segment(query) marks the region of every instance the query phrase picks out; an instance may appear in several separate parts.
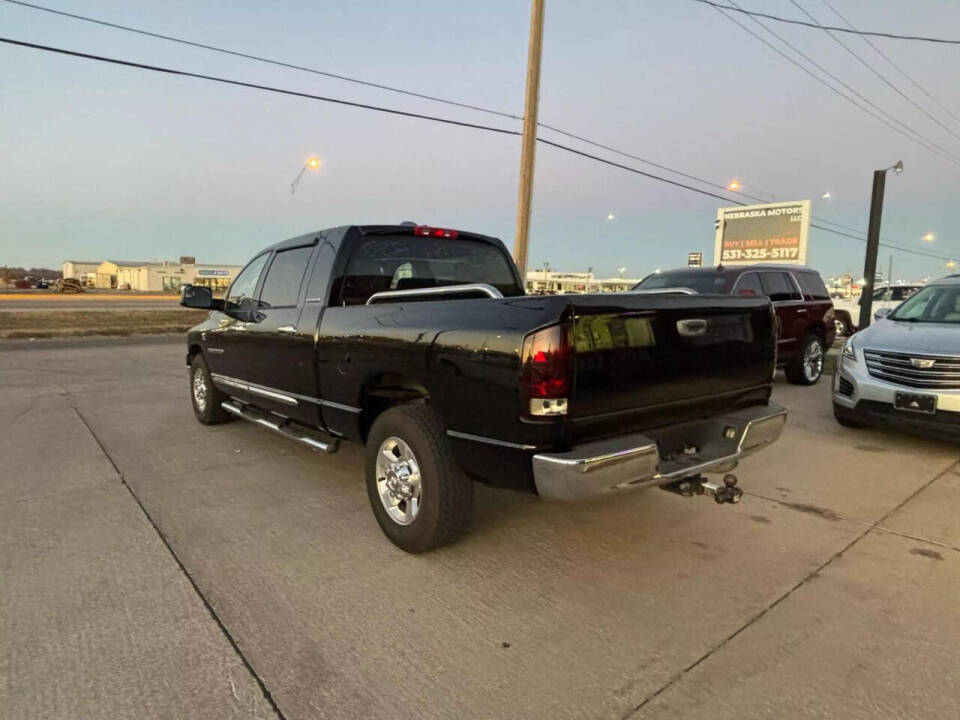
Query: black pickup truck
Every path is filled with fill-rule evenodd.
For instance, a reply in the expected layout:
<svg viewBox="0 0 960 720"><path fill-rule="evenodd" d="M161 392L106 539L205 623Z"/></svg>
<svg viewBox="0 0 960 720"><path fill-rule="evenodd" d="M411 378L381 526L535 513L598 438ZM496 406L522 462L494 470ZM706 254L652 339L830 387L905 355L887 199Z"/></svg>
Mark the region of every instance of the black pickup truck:
<svg viewBox="0 0 960 720"><path fill-rule="evenodd" d="M212 310L206 321L189 331L187 359L194 413L201 423L213 424L239 416L328 454L344 439L366 444L366 485L373 512L387 537L405 551L420 552L452 541L470 520L474 480L531 491L552 499L574 501L633 488L660 486L686 495L710 493L718 501L737 501L741 493L732 474L721 483L708 482L701 473L729 473L742 457L777 440L786 421L785 410L769 402L776 356L773 312L768 298L693 295L681 290L598 295L526 296L516 267L500 240L473 233L406 224L385 226L344 226L307 234L266 248L249 262L220 300L207 287L185 287L182 305Z"/></svg>

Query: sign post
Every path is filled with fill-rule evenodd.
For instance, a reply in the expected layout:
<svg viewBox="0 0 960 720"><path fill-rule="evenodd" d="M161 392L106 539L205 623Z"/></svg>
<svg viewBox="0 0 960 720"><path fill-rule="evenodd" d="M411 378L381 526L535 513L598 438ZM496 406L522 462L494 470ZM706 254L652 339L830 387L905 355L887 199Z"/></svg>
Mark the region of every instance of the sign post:
<svg viewBox="0 0 960 720"><path fill-rule="evenodd" d="M715 264L748 265L771 262L802 265L806 264L811 205L809 200L720 208L717 215L714 260Z"/></svg>

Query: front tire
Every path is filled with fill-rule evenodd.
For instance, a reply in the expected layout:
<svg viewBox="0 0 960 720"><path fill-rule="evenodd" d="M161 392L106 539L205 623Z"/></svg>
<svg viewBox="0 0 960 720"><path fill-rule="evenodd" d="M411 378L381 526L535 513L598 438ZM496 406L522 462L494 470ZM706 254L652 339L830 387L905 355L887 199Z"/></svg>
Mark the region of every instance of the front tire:
<svg viewBox="0 0 960 720"><path fill-rule="evenodd" d="M838 337L846 337L852 334L852 327L849 320L845 317L841 316L836 316L834 319L835 330Z"/></svg>
<svg viewBox="0 0 960 720"><path fill-rule="evenodd" d="M801 342L801 351L785 369L785 374L788 381L794 384L805 385L812 385L819 381L823 368L824 350L820 339L814 335L806 335Z"/></svg>
<svg viewBox="0 0 960 720"><path fill-rule="evenodd" d="M390 541L406 552L420 553L455 541L469 522L473 504L473 484L455 461L444 431L444 426L437 412L427 405L405 405L386 410L375 421L368 436L365 458L365 472L368 497L375 517L383 532Z"/></svg>
<svg viewBox="0 0 960 720"><path fill-rule="evenodd" d="M215 387L212 381L206 361L202 354L198 354L193 357L190 367L190 381L191 401L195 416L200 423L207 425L225 423L233 418L222 408L221 403L229 397Z"/></svg>

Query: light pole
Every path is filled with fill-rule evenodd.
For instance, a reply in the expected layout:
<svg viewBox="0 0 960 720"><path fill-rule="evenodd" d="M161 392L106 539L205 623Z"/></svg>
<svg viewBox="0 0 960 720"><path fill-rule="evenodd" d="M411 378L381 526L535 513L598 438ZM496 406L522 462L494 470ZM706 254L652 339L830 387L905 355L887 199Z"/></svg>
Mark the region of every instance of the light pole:
<svg viewBox="0 0 960 720"><path fill-rule="evenodd" d="M321 164L319 159L313 155L306 162L299 172L295 179L291 185L291 194L294 194L297 187L304 173L308 169L318 170Z"/></svg>
<svg viewBox="0 0 960 720"><path fill-rule="evenodd" d="M859 325L860 330L868 327L872 318L872 303L876 274L876 269L884 195L886 173L891 169L897 174L903 173L903 161L898 161L895 165L874 172L872 194L867 239L867 244L864 268L864 288L861 295Z"/></svg>

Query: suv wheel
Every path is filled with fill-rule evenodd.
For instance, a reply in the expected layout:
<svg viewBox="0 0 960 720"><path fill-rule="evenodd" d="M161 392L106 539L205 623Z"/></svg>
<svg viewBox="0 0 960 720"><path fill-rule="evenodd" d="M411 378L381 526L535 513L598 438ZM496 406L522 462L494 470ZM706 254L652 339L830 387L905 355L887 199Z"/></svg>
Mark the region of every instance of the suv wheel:
<svg viewBox="0 0 960 720"><path fill-rule="evenodd" d="M231 419L230 415L222 408L221 403L229 398L218 389L213 384L207 364L202 354L198 354L193 357L190 367L190 386L192 406L197 420L203 424L208 425L223 423Z"/></svg>
<svg viewBox="0 0 960 720"><path fill-rule="evenodd" d="M407 405L392 408L382 413L373 424L367 439L365 470L368 497L377 522L388 539L403 550L412 553L423 552L452 542L469 523L473 502L473 484L456 462L446 438L443 424L435 410L427 405Z"/></svg>
<svg viewBox="0 0 960 720"><path fill-rule="evenodd" d="M834 322L836 333L838 337L843 336L847 336L851 334L851 329L847 321L842 317L835 317Z"/></svg>
<svg viewBox="0 0 960 720"><path fill-rule="evenodd" d="M815 384L820 378L823 368L824 353L823 346L819 338L814 335L806 335L801 342L801 351L796 357L784 370L788 381L794 384L807 385Z"/></svg>

